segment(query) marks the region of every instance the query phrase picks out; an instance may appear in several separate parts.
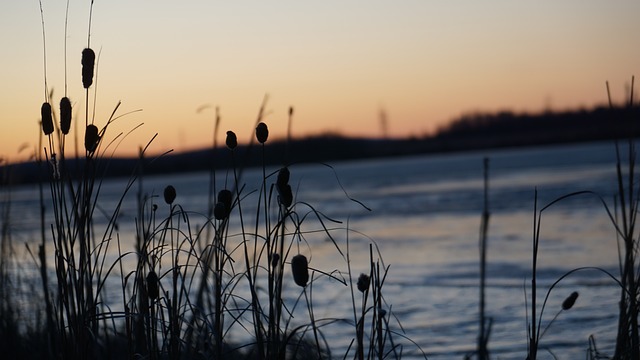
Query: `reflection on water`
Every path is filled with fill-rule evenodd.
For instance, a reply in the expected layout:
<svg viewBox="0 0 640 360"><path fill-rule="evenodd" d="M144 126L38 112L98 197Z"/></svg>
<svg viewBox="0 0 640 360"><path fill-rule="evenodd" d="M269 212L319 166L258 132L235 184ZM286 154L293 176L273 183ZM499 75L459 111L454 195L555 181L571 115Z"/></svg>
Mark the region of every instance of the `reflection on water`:
<svg viewBox="0 0 640 360"><path fill-rule="evenodd" d="M370 242L374 240L390 270L385 286L386 299L401 322L407 336L420 345L432 359L458 359L475 348L478 325L478 238L483 199L482 163L485 156L490 158L490 221L489 228L487 312L494 321L489 346L493 355L502 358L522 358L526 350L527 307L524 292L530 278L534 193L537 188L539 207L566 193L582 190L593 190L610 203L615 190L614 147L609 143L387 159L333 164L331 168L323 165L291 165L291 181L297 200L307 202L328 217L342 223L328 222L339 246L344 250L348 236L354 275L368 271ZM539 270L542 302L547 288L564 273L576 267L597 266L617 274L618 255L614 230L599 200L593 196L582 195L560 203L543 213ZM555 315L563 299L573 291L580 291L580 297L574 309L562 315L544 337L541 347L549 347L558 358L584 357L588 337L593 333L602 349L611 354L615 335L618 290L613 282L597 271L591 270L574 275L562 282L550 296L542 326ZM191 213L193 227L206 222L208 183L208 173L145 177L144 187L147 194L161 194L165 185L172 184L178 191L177 202ZM17 243L38 239L39 219L37 186L12 188L12 232ZM340 317L353 321L350 295L344 286L334 280L320 278L314 284L316 317ZM307 234L311 253L310 266L317 269L346 271L345 261L337 252L333 243L321 234ZM105 224L123 192L125 180L108 180L103 185L97 224ZM135 194L134 190L126 196L119 222L119 234L124 246L132 246L135 232ZM247 223L251 223L260 183L261 171L247 170L242 181L246 184L243 208ZM340 355L353 337L353 327L338 323L324 331ZM406 346L405 355L418 356L415 347ZM348 197L361 201L370 211ZM310 211L299 204L300 213Z"/></svg>

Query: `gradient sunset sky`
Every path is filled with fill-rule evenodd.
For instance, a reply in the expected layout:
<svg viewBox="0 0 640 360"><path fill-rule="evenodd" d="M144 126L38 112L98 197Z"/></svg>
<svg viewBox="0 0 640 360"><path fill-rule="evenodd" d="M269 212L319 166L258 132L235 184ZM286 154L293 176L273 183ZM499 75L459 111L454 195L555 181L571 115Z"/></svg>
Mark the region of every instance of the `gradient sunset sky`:
<svg viewBox="0 0 640 360"><path fill-rule="evenodd" d="M120 144L117 154L130 155L157 133L150 150L156 154L172 148L178 151L211 146L216 105L221 109L221 134L233 129L242 141L249 140L263 96L269 95L265 120L273 136L282 137L286 132L288 107L295 107L292 134L296 137L330 131L355 136L380 136L379 111L387 112L389 136L398 137L425 134L466 112L507 110L532 112L590 107L606 102L605 81L609 80L614 98L620 102L628 93L631 76L640 74L640 0L480 1L329 1L95 0L90 43L99 56L97 87L91 88L91 100L97 88L95 124L102 128L118 100L122 101L119 113L143 109L114 122L108 138L144 123ZM27 158L38 146L38 123L45 92L42 29L38 0L3 1L0 7L0 46L2 53L0 97L0 157L12 160ZM90 0L69 2L67 45L68 92L83 135L85 95L81 80L80 52L86 47ZM64 35L66 0L42 0L46 32L47 80L55 110L65 90Z"/></svg>

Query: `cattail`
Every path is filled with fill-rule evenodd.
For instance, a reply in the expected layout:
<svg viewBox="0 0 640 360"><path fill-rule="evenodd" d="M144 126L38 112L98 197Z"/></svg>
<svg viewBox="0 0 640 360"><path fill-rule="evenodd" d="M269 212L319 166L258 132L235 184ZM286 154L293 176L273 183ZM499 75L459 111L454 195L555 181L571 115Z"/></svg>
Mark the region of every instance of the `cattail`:
<svg viewBox="0 0 640 360"><path fill-rule="evenodd" d="M45 135L50 135L54 130L53 122L52 117L52 112L51 105L47 102L46 102L42 104L41 109L42 125L42 129Z"/></svg>
<svg viewBox="0 0 640 360"><path fill-rule="evenodd" d="M147 294L150 299L154 299L158 298L159 294L159 284L157 275L154 271L150 271L147 276L146 278L147 290Z"/></svg>
<svg viewBox="0 0 640 360"><path fill-rule="evenodd" d="M309 279L308 264L307 258L303 254L299 254L294 256L291 260L292 271L295 283L299 286L304 287L307 285Z"/></svg>
<svg viewBox="0 0 640 360"><path fill-rule="evenodd" d="M276 183L276 187L279 194L279 200L280 204L288 208L292 204L293 200L293 196L291 186L288 184L290 176L290 173L287 167L284 167L279 171Z"/></svg>
<svg viewBox="0 0 640 360"><path fill-rule="evenodd" d="M60 102L60 127L63 134L67 135L69 132L71 123L72 115L72 108L71 103L68 97L63 97Z"/></svg>
<svg viewBox="0 0 640 360"><path fill-rule="evenodd" d="M217 202L214 208L214 216L217 220L221 220L226 219L229 215L231 211L232 202L233 196L230 190L222 189L218 194L217 198Z"/></svg>
<svg viewBox="0 0 640 360"><path fill-rule="evenodd" d="M232 131L227 131L226 144L228 148L233 150L234 149L237 147L237 138L236 134Z"/></svg>
<svg viewBox="0 0 640 360"><path fill-rule="evenodd" d="M228 212L226 211L226 207L224 203L220 202L217 202L214 207L214 211L213 211L215 219L219 220L223 220L227 218L228 216Z"/></svg>
<svg viewBox="0 0 640 360"><path fill-rule="evenodd" d="M231 208L233 196L232 192L226 189L223 189L218 193L217 198L218 201L224 203L228 210L232 209Z"/></svg>
<svg viewBox="0 0 640 360"><path fill-rule="evenodd" d="M280 259L280 255L276 253L275 253L271 255L271 265L273 268L277 267L278 264Z"/></svg>
<svg viewBox="0 0 640 360"><path fill-rule="evenodd" d="M286 208L290 207L293 201L293 196L291 186L287 184L283 187L278 187L279 197L278 196L279 202L279 203L285 207Z"/></svg>
<svg viewBox="0 0 640 360"><path fill-rule="evenodd" d="M283 186L288 184L289 182L290 176L290 172L287 167L284 167L279 171L276 184L279 187L283 187Z"/></svg>
<svg viewBox="0 0 640 360"><path fill-rule="evenodd" d="M362 273L361 273L357 281L357 289L361 292L365 293L364 292L368 290L370 285L370 276L366 274Z"/></svg>
<svg viewBox="0 0 640 360"><path fill-rule="evenodd" d="M85 48L82 52L82 78L83 86L86 90L91 86L93 82L94 70L95 58L95 54L93 50L89 48Z"/></svg>
<svg viewBox="0 0 640 360"><path fill-rule="evenodd" d="M94 152L97 148L98 144L100 140L100 137L98 133L98 129L95 125L91 124L87 126L85 134L85 149L89 152Z"/></svg>
<svg viewBox="0 0 640 360"><path fill-rule="evenodd" d="M174 201L177 195L176 192L175 188L171 185L168 185L164 190L164 199L167 204L171 205Z"/></svg>
<svg viewBox="0 0 640 360"><path fill-rule="evenodd" d="M269 133L268 128L266 124L262 122L261 122L257 125L256 130L256 137L259 143L263 144L267 141Z"/></svg>
<svg viewBox="0 0 640 360"><path fill-rule="evenodd" d="M574 291L563 301L562 305L562 309L566 311L567 310L571 309L574 305L579 295L579 293Z"/></svg>

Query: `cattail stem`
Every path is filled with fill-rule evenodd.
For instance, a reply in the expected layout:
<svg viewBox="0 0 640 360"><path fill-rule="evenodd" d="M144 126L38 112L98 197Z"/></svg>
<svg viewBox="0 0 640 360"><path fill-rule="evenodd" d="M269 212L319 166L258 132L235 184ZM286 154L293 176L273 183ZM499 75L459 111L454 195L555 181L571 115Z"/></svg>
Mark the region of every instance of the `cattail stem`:
<svg viewBox="0 0 640 360"><path fill-rule="evenodd" d="M258 350L258 359L265 359L264 347L263 330L261 316L261 309L256 289L255 279L253 278L252 271L252 267L250 261L246 234L242 212L240 197L240 185L238 182L238 176L236 166L234 147L229 146L231 150L232 165L235 184L237 202L243 242L243 246L246 270L246 276L248 281L251 294L252 311L254 322L254 327ZM233 137L235 139L235 133Z"/></svg>
<svg viewBox="0 0 640 360"><path fill-rule="evenodd" d="M41 17L42 32L43 46L43 65L44 87L44 101L47 102L49 101L48 87L47 80L47 66L46 43L46 34L45 27L44 14L42 4L42 0L39 0L40 11Z"/></svg>
<svg viewBox="0 0 640 360"><path fill-rule="evenodd" d="M68 79L67 72L67 34L68 28L69 6L69 0L67 0L66 3L65 15L64 36L64 96L67 97L67 90L68 84L67 77Z"/></svg>
<svg viewBox="0 0 640 360"><path fill-rule="evenodd" d="M317 325L316 325L312 302L312 285L309 286L304 288L303 287L303 291L305 298L309 315L315 343L317 352L317 358L322 360L322 352L319 340L318 333ZM309 288L309 295L307 295L307 288Z"/></svg>
<svg viewBox="0 0 640 360"><path fill-rule="evenodd" d="M489 211L488 192L488 177L489 159L485 157L484 162L484 208L482 216L480 234L480 302L479 306L480 318L480 324L479 322L480 332L478 337L477 352L479 360L483 360L488 359L488 353L487 344L488 340L487 325L485 314L486 267L487 236L489 219L490 215Z"/></svg>
<svg viewBox="0 0 640 360"><path fill-rule="evenodd" d="M538 336L536 325L536 295L537 297L536 288L537 259L539 239L539 220L537 209L537 188L534 195L534 206L533 239L532 269L531 290L531 323L529 335L529 343L528 360L535 360L537 356Z"/></svg>
<svg viewBox="0 0 640 360"><path fill-rule="evenodd" d="M87 37L87 47L90 47L91 27L92 25L92 12L93 8L94 0L91 0L89 12L88 26Z"/></svg>

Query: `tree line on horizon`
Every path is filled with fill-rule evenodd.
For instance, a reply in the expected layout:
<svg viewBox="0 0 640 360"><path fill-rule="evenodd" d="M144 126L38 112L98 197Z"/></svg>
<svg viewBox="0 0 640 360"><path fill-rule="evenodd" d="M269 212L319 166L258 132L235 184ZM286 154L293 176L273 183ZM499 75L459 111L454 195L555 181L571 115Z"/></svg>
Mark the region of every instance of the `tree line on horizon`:
<svg viewBox="0 0 640 360"><path fill-rule="evenodd" d="M409 155L526 146L632 138L640 136L640 106L627 107L600 107L560 112L545 112L537 114L516 113L509 111L493 113L474 113L465 115L441 127L432 135L415 136L399 139L388 138L382 139L351 137L333 133L291 140L276 140L265 146L265 162L274 165L287 165L305 162L311 163ZM166 155L156 159L143 169L148 174L206 171L212 167L225 168L230 166L225 147L219 147ZM0 184L34 183L43 176L39 173L41 166L34 162L2 165ZM129 176L140 158L113 158L109 160L109 176ZM236 152L243 165L249 167L261 163L262 156L254 144L237 146ZM68 161L69 168L81 167L83 159Z"/></svg>

